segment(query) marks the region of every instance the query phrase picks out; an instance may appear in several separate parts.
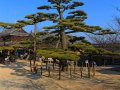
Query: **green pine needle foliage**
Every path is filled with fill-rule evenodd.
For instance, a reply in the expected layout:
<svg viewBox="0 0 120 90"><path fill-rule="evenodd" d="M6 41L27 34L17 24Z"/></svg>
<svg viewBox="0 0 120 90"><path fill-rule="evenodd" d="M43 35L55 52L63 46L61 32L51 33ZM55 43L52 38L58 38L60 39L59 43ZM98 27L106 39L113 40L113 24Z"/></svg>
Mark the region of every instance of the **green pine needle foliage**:
<svg viewBox="0 0 120 90"><path fill-rule="evenodd" d="M11 46L0 46L0 50L13 50L15 49Z"/></svg>
<svg viewBox="0 0 120 90"><path fill-rule="evenodd" d="M96 54L109 55L119 55L119 53L113 53L110 51L106 50L102 48L96 48L90 44L88 43L84 43L80 42L80 43L73 44L69 47L73 49L78 49L84 51L84 53L88 54L92 53L90 54Z"/></svg>
<svg viewBox="0 0 120 90"><path fill-rule="evenodd" d="M78 53L71 51L66 51L59 49L60 50L54 49L39 49L38 51L37 49L37 54L41 56L45 56L47 58L51 57L55 59L62 60L74 60L72 61L76 60L79 60L79 55L76 54Z"/></svg>

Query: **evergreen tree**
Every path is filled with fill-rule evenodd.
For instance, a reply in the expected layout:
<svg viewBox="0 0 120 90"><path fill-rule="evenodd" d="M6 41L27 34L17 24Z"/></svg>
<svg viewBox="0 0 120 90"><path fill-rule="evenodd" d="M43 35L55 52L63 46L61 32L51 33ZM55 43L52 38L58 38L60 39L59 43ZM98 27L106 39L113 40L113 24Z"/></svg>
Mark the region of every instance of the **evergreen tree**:
<svg viewBox="0 0 120 90"><path fill-rule="evenodd" d="M67 34L70 33L81 32L85 32L92 33L97 31L95 30L100 30L102 29L98 26L90 26L85 24L84 21L86 18L87 20L87 14L83 11L76 7L82 6L85 4L81 2L80 2L76 0L77 1L73 0L49 0L47 1L51 4L49 5L47 5L39 6L38 9L43 10L43 9L48 10L52 10L56 12L54 12L56 15L57 16L51 19L54 22L52 23L56 23L56 25L45 27L43 28L48 29L52 32L56 32L60 34L61 40L60 38L62 49L65 49L63 50L67 49L68 46L66 45L68 44L67 39L66 32ZM66 14L65 11L66 11L70 12ZM51 18L51 15L48 17Z"/></svg>
<svg viewBox="0 0 120 90"><path fill-rule="evenodd" d="M11 23L0 22L0 27L4 29L3 30L9 27L10 25L11 27Z"/></svg>
<svg viewBox="0 0 120 90"><path fill-rule="evenodd" d="M23 20L19 20L18 22L22 24L29 25L34 25L34 52L36 52L36 44L37 46L36 41L37 27L37 23L44 21L49 19L49 16L52 14L47 15L49 14L38 12L38 13L27 15L24 17L28 19L27 21ZM52 16L54 16L53 13Z"/></svg>
<svg viewBox="0 0 120 90"><path fill-rule="evenodd" d="M19 20L18 22L24 25L24 24L27 25L34 25L34 52L31 53L34 53L34 61L33 63L34 67L35 70L36 66L36 57L37 43L37 23L44 21L49 19L49 15L50 15L52 14L47 15L49 14L38 12L38 13L27 15L24 17L28 19L27 21L23 20ZM30 59L30 67L32 72L32 68L31 65L32 67L32 62ZM38 72L34 70L36 73ZM53 13L52 15L54 16Z"/></svg>
<svg viewBox="0 0 120 90"><path fill-rule="evenodd" d="M83 37L71 36L69 35L68 37L70 38L69 41L70 42L73 44L77 41L81 41L85 39L85 37Z"/></svg>

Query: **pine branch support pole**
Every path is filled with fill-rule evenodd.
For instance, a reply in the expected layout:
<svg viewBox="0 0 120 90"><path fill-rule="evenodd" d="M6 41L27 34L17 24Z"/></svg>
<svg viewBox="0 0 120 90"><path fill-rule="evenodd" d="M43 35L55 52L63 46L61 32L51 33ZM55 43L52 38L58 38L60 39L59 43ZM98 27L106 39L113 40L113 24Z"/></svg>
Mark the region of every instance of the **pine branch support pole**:
<svg viewBox="0 0 120 90"><path fill-rule="evenodd" d="M55 68L55 62L53 60L53 71Z"/></svg>
<svg viewBox="0 0 120 90"><path fill-rule="evenodd" d="M74 60L74 73L76 73L76 62Z"/></svg>
<svg viewBox="0 0 120 90"><path fill-rule="evenodd" d="M32 73L32 63L30 59L30 70Z"/></svg>
<svg viewBox="0 0 120 90"><path fill-rule="evenodd" d="M41 77L42 75L43 70L41 66Z"/></svg>
<svg viewBox="0 0 120 90"><path fill-rule="evenodd" d="M72 72L71 63L70 66L70 78L72 78Z"/></svg>
<svg viewBox="0 0 120 90"><path fill-rule="evenodd" d="M50 77L50 67L48 67L48 77Z"/></svg>
<svg viewBox="0 0 120 90"><path fill-rule="evenodd" d="M92 63L93 71L93 77L95 76L96 68L95 70L95 65L96 64Z"/></svg>
<svg viewBox="0 0 120 90"><path fill-rule="evenodd" d="M36 66L35 64L34 69L35 74L37 74L38 70L37 65Z"/></svg>
<svg viewBox="0 0 120 90"><path fill-rule="evenodd" d="M46 70L48 70L48 61L46 59Z"/></svg>
<svg viewBox="0 0 120 90"><path fill-rule="evenodd" d="M88 78L90 78L90 63L88 63Z"/></svg>
<svg viewBox="0 0 120 90"><path fill-rule="evenodd" d="M82 79L83 76L83 71L82 73L83 69L83 63L82 62L80 69L80 73Z"/></svg>
<svg viewBox="0 0 120 90"><path fill-rule="evenodd" d="M61 80L61 71L60 62L59 65L59 80Z"/></svg>

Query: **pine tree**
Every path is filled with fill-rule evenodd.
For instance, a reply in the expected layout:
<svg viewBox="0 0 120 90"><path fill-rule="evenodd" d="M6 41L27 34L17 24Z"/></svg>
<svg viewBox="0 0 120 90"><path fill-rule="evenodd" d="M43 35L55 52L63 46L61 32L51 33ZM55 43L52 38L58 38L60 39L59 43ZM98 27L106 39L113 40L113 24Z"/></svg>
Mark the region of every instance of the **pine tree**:
<svg viewBox="0 0 120 90"><path fill-rule="evenodd" d="M14 23L10 23L0 22L0 27L2 27L4 29L12 29L10 28L15 29L21 29L27 25L28 24L22 23L18 21L19 22Z"/></svg>
<svg viewBox="0 0 120 90"><path fill-rule="evenodd" d="M39 12L38 13L27 15L24 17L28 19L27 21L23 20L19 20L18 22L22 25L22 24L25 25L34 25L34 58L35 56L33 64L34 66L34 70L36 67L36 57L37 43L37 23L44 21L49 19L49 15L50 15L52 14L47 15L49 14ZM32 66L31 68L32 64L31 59L30 62L30 67L32 72ZM54 16L53 13L52 15ZM37 72L36 70L35 72Z"/></svg>
<svg viewBox="0 0 120 90"><path fill-rule="evenodd" d="M73 43L77 41L82 41L86 38L84 37L71 36L69 34L69 39L70 37L69 42L71 42L71 44L75 44Z"/></svg>
<svg viewBox="0 0 120 90"><path fill-rule="evenodd" d="M102 29L98 26L90 26L85 24L84 20L87 19L87 14L83 11L76 7L82 6L85 4L81 2L80 2L76 0L77 1L73 0L49 0L48 1L50 4L51 5L47 5L39 6L38 9L42 10L46 9L44 10L52 10L56 12L54 12L56 15L57 16L51 19L54 22L52 23L56 23L56 25L44 27L45 29L49 29L50 31L54 33L55 32L59 33L61 38L60 41L61 39L61 43L62 49L65 49L63 50L67 49L68 46L66 45L68 44L67 39L67 35L65 34L79 32L83 32L92 33L97 31L95 30L100 30ZM70 12L66 14L65 11L66 11Z"/></svg>
<svg viewBox="0 0 120 90"><path fill-rule="evenodd" d="M11 24L11 23L0 22L0 27L4 29L8 28Z"/></svg>

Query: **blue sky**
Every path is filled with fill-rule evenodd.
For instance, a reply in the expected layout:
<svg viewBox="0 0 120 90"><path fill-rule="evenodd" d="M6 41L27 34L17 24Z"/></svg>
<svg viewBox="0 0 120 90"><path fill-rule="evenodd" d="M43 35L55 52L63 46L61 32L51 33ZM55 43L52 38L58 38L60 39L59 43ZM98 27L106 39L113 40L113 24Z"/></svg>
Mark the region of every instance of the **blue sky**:
<svg viewBox="0 0 120 90"><path fill-rule="evenodd" d="M115 15L119 15L119 14L115 9L115 7L120 7L120 0L79 0L77 1L81 1L85 3L86 4L78 9L80 9L84 10L88 15L88 19L86 21L87 24L90 25L98 25L104 28L107 28L109 23L113 22L113 18ZM14 22L18 20L23 20L25 15L30 14L37 12L38 12L40 11L35 8L41 5L47 4L47 0L0 0L0 22ZM52 24L49 22L45 22L38 25L39 30L40 29L44 26ZM34 29L33 28L32 26L31 26L25 28L28 32Z"/></svg>

